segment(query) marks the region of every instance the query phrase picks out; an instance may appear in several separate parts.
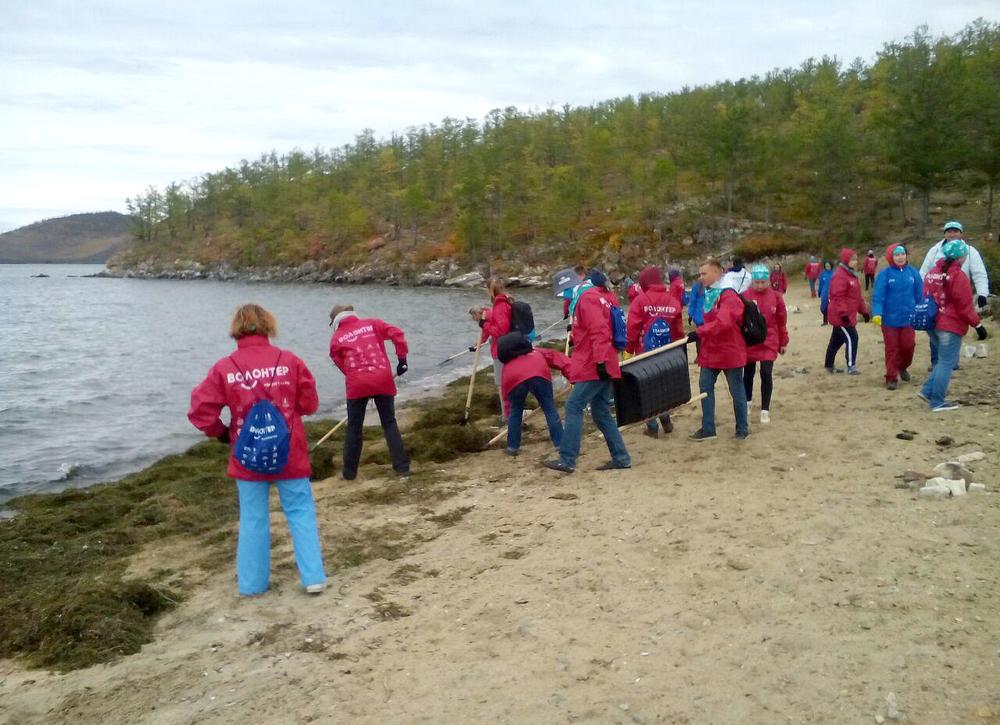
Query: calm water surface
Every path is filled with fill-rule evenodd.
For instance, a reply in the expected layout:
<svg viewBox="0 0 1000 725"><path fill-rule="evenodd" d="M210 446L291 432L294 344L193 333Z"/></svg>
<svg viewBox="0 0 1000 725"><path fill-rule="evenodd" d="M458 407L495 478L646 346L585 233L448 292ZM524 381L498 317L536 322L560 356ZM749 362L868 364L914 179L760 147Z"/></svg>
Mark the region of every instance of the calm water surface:
<svg viewBox="0 0 1000 725"><path fill-rule="evenodd" d="M469 370L471 355L446 368L435 367L441 359L474 343L477 330L464 311L471 305L485 302L483 291L366 286L85 278L103 268L99 265L0 265L0 309L3 315L0 342L0 501L25 493L56 490L114 479L197 442L201 437L185 418L191 390L216 360L234 349L227 332L232 313L239 304L257 302L275 313L280 327L276 342L301 356L318 380L321 414L339 414L343 410L344 380L328 359L328 310L336 303L353 303L361 315L380 317L404 329L410 346L409 371L400 382L400 397L413 397ZM517 292L533 306L538 330L561 317L561 303L543 291ZM32 278L42 272L49 278Z"/></svg>

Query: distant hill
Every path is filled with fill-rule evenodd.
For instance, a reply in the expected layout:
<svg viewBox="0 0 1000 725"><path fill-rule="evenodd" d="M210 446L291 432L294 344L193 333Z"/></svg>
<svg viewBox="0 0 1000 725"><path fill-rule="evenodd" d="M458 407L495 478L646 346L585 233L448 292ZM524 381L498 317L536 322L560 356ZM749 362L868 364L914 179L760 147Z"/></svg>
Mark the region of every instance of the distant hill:
<svg viewBox="0 0 1000 725"><path fill-rule="evenodd" d="M116 212L104 212L77 214L40 221L0 235L0 263L104 263L112 256L126 247L130 241L129 227L130 216Z"/></svg>

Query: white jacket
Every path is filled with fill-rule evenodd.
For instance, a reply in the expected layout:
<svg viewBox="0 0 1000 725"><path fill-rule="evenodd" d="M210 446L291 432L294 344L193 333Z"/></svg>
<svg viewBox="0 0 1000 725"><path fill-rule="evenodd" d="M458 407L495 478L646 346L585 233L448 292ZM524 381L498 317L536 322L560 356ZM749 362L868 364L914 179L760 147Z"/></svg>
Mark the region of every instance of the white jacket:
<svg viewBox="0 0 1000 725"><path fill-rule="evenodd" d="M962 270L970 279L977 295L986 296L990 294L988 274L979 251L971 245L967 245L969 252L962 265ZM943 239L928 250L920 269L920 274L923 279L931 271L938 260L943 257L942 247L945 240Z"/></svg>
<svg viewBox="0 0 1000 725"><path fill-rule="evenodd" d="M752 277L749 271L745 267L738 271L730 271L725 273L721 279L721 286L724 288L730 288L741 294L749 289L752 283Z"/></svg>

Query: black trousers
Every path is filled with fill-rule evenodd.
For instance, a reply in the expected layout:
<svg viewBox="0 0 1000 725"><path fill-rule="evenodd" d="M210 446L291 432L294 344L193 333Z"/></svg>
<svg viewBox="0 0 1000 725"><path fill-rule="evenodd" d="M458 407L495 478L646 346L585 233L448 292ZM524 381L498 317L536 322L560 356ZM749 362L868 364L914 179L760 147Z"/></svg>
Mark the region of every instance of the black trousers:
<svg viewBox="0 0 1000 725"><path fill-rule="evenodd" d="M846 355L848 368L856 365L858 346L858 335L856 327L852 327L833 326L825 357L825 367L830 368L834 367L836 355L842 345L846 345Z"/></svg>
<svg viewBox="0 0 1000 725"><path fill-rule="evenodd" d="M769 410L773 389L773 369L774 361L766 360L768 361L760 361L761 395L761 410ZM758 362L753 361L747 363L744 369L743 375L744 387L746 394L746 398L749 403L752 399L753 384Z"/></svg>
<svg viewBox="0 0 1000 725"><path fill-rule="evenodd" d="M363 445L363 429L369 397L347 400L347 426L344 443L343 466L343 478L350 480L356 477ZM394 405L394 396L388 395L371 396L374 401L389 450L394 470L398 473L409 473L410 461L404 446L395 416Z"/></svg>
<svg viewBox="0 0 1000 725"><path fill-rule="evenodd" d="M875 275L871 275L865 274L865 290L867 290L871 287L874 287Z"/></svg>

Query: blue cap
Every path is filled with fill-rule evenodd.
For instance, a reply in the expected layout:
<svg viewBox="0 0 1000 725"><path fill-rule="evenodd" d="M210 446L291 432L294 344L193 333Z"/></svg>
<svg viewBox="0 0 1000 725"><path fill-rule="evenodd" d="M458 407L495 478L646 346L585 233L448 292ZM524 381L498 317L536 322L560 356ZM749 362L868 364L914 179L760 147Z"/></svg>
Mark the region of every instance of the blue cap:
<svg viewBox="0 0 1000 725"><path fill-rule="evenodd" d="M943 227L943 231L947 231L951 229L956 230L960 232L964 232L963 225L957 221L952 220L945 223Z"/></svg>
<svg viewBox="0 0 1000 725"><path fill-rule="evenodd" d="M608 280L606 275L601 271L597 269L592 269L589 274L590 281L597 287L606 288Z"/></svg>
<svg viewBox="0 0 1000 725"><path fill-rule="evenodd" d="M751 277L753 281L762 280L770 280L770 273L768 267L765 265L759 264L753 266L751 270Z"/></svg>
<svg viewBox="0 0 1000 725"><path fill-rule="evenodd" d="M968 245L962 239L955 239L945 243L942 247L942 251L946 259L953 260L967 256L968 252Z"/></svg>

